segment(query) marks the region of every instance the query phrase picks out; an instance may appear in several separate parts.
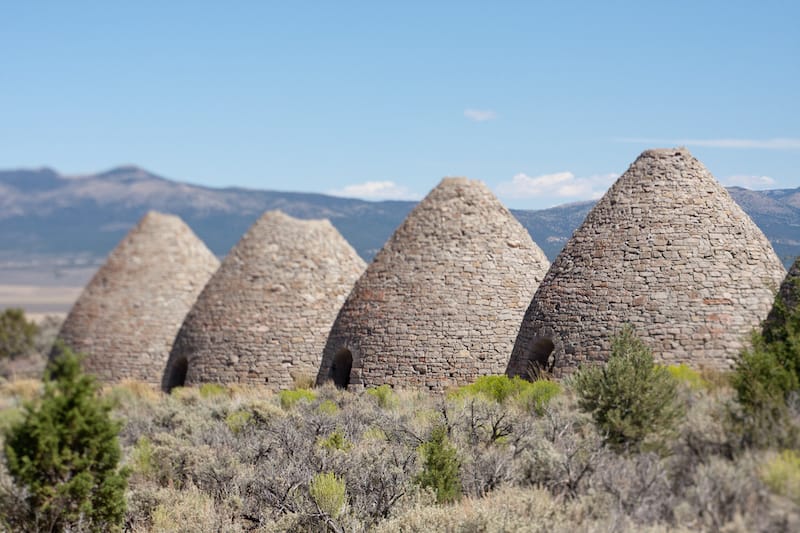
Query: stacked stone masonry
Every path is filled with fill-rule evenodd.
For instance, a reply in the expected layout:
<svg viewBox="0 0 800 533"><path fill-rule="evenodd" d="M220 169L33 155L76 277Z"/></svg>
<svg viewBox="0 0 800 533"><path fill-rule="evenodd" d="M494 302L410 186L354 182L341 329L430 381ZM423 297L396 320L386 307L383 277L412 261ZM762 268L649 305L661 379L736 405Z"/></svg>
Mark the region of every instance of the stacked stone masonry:
<svg viewBox="0 0 800 533"><path fill-rule="evenodd" d="M187 317L176 339L161 385L167 390L176 385L210 382L259 384L275 390L292 387L294 378L304 375L313 380L316 374L327 335L339 309L366 265L349 244L327 220L303 221L273 210L265 213L247 232L230 252L205 288Z"/></svg>
<svg viewBox="0 0 800 533"><path fill-rule="evenodd" d="M70 349L87 355L82 364L86 371L95 374L102 382L113 382L128 379L143 381L155 385L160 384L163 369L176 334L184 318L204 286L219 265L219 261L180 218L151 211L124 237L86 287L70 312L58 335Z"/></svg>
<svg viewBox="0 0 800 533"><path fill-rule="evenodd" d="M570 372L583 363L603 362L608 359L611 337L628 322L651 347L658 362L724 369L731 366L750 333L766 317L785 271L768 240L701 163L684 148L645 151L600 200L554 262L527 310L506 373L525 377L535 365L552 367L557 375Z"/></svg>
<svg viewBox="0 0 800 533"><path fill-rule="evenodd" d="M483 183L460 178L445 178L409 215L388 241L359 280L342 308L330 333L317 379L318 384L333 379L338 385L358 388L383 384L440 391L450 386L467 384L482 375L503 373L519 326L529 301L549 266L547 259L525 230Z"/></svg>

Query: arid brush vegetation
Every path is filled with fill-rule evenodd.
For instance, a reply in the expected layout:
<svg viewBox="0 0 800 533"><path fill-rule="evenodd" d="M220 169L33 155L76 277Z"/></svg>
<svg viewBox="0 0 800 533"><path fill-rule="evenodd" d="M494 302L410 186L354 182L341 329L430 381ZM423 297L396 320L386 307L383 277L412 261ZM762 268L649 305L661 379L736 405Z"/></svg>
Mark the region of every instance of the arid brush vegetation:
<svg viewBox="0 0 800 533"><path fill-rule="evenodd" d="M761 335L733 374L694 371L685 366L659 367L632 330L625 330L616 337L612 358L603 369L585 369L559 383L490 376L441 396L380 386L357 394L326 386L312 389L300 378L295 389L275 394L261 389L211 384L174 390L168 396L136 381L103 388L97 395L114 406L109 414L119 423L120 476L128 476L120 527L128 531L337 531L788 531L800 529L800 422L793 360ZM0 529L38 531L46 514L19 502L37 503L30 488L18 479L8 453L32 412L48 400L40 381L17 379L0 384L0 423L6 451L0 472ZM109 528L104 521L92 521L92 506L85 504L53 527L52 531L94 531ZM777 376L785 388L775 395L768 380ZM759 385L754 393L742 385L744 376ZM790 320L786 335L772 336L784 342L795 333Z"/></svg>

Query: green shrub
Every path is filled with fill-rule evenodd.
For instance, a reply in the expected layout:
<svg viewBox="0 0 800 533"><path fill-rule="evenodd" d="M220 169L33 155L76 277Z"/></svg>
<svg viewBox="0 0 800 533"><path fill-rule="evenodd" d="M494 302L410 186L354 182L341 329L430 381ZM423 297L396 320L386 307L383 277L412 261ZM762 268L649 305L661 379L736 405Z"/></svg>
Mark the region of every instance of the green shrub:
<svg viewBox="0 0 800 533"><path fill-rule="evenodd" d="M216 397L227 396L228 392L227 388L223 385L215 383L205 383L199 386L199 393L202 398L212 398Z"/></svg>
<svg viewBox="0 0 800 533"><path fill-rule="evenodd" d="M502 404L508 398L518 394L525 386L528 382L517 376L510 378L504 375L491 375L480 377L473 383L461 387L450 393L454 397L477 396L482 396Z"/></svg>
<svg viewBox="0 0 800 533"><path fill-rule="evenodd" d="M772 309L761 331L753 334L751 347L741 353L731 380L743 412L742 431L751 444L764 445L776 441L790 441L792 432L796 429L789 419L786 401L800 390L800 292L800 279L793 277L787 281L776 296ZM789 271L794 272L798 263Z"/></svg>
<svg viewBox="0 0 800 533"><path fill-rule="evenodd" d="M512 399L527 408L540 413L551 399L561 392L561 387L557 383L546 380L528 381L517 376L510 378L504 375L480 376L474 383L455 389L448 394L452 398L463 398L473 396L480 396L501 404Z"/></svg>
<svg viewBox="0 0 800 533"><path fill-rule="evenodd" d="M761 477L765 484L775 493L786 497L792 500L795 504L800 505L800 452L793 450L786 450L766 462L761 470Z"/></svg>
<svg viewBox="0 0 800 533"><path fill-rule="evenodd" d="M251 421L253 417L252 413L248 411L238 410L228 414L225 419L225 423L233 434L239 434L247 425Z"/></svg>
<svg viewBox="0 0 800 533"><path fill-rule="evenodd" d="M747 413L758 416L783 411L787 396L798 387L798 377L790 369L783 365L772 347L766 343L762 335L755 333L752 338L752 347L742 352L731 379L731 383L736 392L739 402Z"/></svg>
<svg viewBox="0 0 800 533"><path fill-rule="evenodd" d="M441 425L434 428L428 441L422 445L420 450L423 460L423 469L415 480L421 487L429 487L435 491L438 504L452 502L460 499L462 492L460 476L460 464L455 447L451 445L447 436L447 429Z"/></svg>
<svg viewBox="0 0 800 533"><path fill-rule="evenodd" d="M379 427L373 426L366 429L362 435L362 440L383 441L387 441L387 434Z"/></svg>
<svg viewBox="0 0 800 533"><path fill-rule="evenodd" d="M683 413L683 406L678 400L676 379L663 367L655 365L649 348L636 337L631 326L625 326L613 340L611 354L606 366L581 367L571 380L579 398L579 408L590 414L610 445L619 450L639 447L648 440L650 445L659 445L658 438L671 431Z"/></svg>
<svg viewBox="0 0 800 533"><path fill-rule="evenodd" d="M789 276L774 300L773 306L762 330L762 336L765 344L784 368L797 378L800 377L800 278L797 274L800 267L800 259L798 259L790 271Z"/></svg>
<svg viewBox="0 0 800 533"><path fill-rule="evenodd" d="M317 397L313 391L306 389L298 389L296 390L285 390L281 391L279 397L281 406L285 409L290 409L296 405L300 401L312 402Z"/></svg>
<svg viewBox="0 0 800 533"><path fill-rule="evenodd" d="M677 365L670 365L666 367L668 372L679 382L683 383L690 389L694 391L702 390L708 388L708 384L699 371L695 371L686 364L682 363Z"/></svg>
<svg viewBox="0 0 800 533"><path fill-rule="evenodd" d="M336 429L331 434L326 437L318 439L318 446L332 450L347 451L353 446L346 438L342 430Z"/></svg>
<svg viewBox="0 0 800 533"><path fill-rule="evenodd" d="M331 400L323 400L316 409L322 414L329 415L333 415L335 414L340 410L337 404Z"/></svg>
<svg viewBox="0 0 800 533"><path fill-rule="evenodd" d="M338 517L343 511L346 501L346 488L344 480L338 477L331 472L316 474L309 483L309 492L313 500L322 512L333 518Z"/></svg>
<svg viewBox="0 0 800 533"><path fill-rule="evenodd" d="M13 359L19 357L27 355L33 350L38 329L36 324L27 320L22 309L13 308L9 308L0 313L0 359L7 358Z"/></svg>
<svg viewBox="0 0 800 533"><path fill-rule="evenodd" d="M125 494L128 472L117 468L121 453L118 438L120 424L111 420L109 403L100 397L94 379L81 373L79 358L62 346L60 355L52 361L45 373L44 392L39 403L26 405L24 419L6 432L5 456L8 469L16 485L26 488L25 509L20 520L27 524L15 524L20 529L29 529L31 525L44 530L63 530L78 526L95 530L119 530L125 513Z"/></svg>
<svg viewBox="0 0 800 533"><path fill-rule="evenodd" d="M18 407L7 407L9 408L0 409L0 432L5 432L15 424L19 423L23 417L23 410Z"/></svg>
<svg viewBox="0 0 800 533"><path fill-rule="evenodd" d="M397 404L397 398L391 386L387 384L384 384L377 387L373 387L366 390L366 393L376 399L380 407L384 409L389 409L395 407Z"/></svg>
<svg viewBox="0 0 800 533"><path fill-rule="evenodd" d="M561 393L562 389L561 385L556 382L547 380L537 380L526 385L516 396L515 400L527 410L542 415L546 406L550 401Z"/></svg>
<svg viewBox="0 0 800 533"><path fill-rule="evenodd" d="M153 473L155 469L153 465L153 443L146 435L142 435L136 443L131 454L131 464L134 473L141 474L145 477L149 477Z"/></svg>

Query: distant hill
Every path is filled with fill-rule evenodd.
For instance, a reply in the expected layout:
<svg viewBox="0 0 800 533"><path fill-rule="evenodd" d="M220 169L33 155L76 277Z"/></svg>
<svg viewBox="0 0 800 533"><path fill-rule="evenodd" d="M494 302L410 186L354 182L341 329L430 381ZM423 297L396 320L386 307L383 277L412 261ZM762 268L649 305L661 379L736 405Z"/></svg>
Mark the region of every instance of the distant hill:
<svg viewBox="0 0 800 533"><path fill-rule="evenodd" d="M373 256L413 206L414 202L369 202L317 194L253 190L241 188L216 189L172 181L133 166L124 166L98 174L80 177L64 177L50 169L0 171L0 257L61 254L85 254L105 256L146 211L153 209L180 215L217 255L224 255L258 217L266 210L279 209L299 218L328 218L365 258Z"/></svg>
<svg viewBox="0 0 800 533"><path fill-rule="evenodd" d="M314 194L231 188L217 189L169 180L134 166L123 166L102 173L69 178L47 168L0 171L0 262L35 257L86 257L99 259L105 256L139 218L149 209L173 213L182 217L217 255L223 256L262 212L276 208L299 218L328 218L366 260L370 259L414 206L414 202L402 201L373 202ZM734 187L729 192L770 239L777 253L787 265L800 253L800 189L755 191ZM512 210L552 261L592 207L593 202L582 202L541 210Z"/></svg>

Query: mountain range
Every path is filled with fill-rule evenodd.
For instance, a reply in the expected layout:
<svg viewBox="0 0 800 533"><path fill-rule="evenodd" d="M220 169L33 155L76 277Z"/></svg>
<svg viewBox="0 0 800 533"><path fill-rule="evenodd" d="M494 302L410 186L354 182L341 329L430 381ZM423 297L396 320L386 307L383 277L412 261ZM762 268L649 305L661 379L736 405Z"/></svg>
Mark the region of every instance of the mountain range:
<svg viewBox="0 0 800 533"><path fill-rule="evenodd" d="M217 256L224 256L252 223L266 210L278 209L299 218L328 218L366 260L371 259L416 203L408 201L368 201L315 194L236 188L211 188L167 179L134 166L122 166L102 173L80 176L64 176L49 168L0 171L0 263L36 257L77 257L100 261L145 212L152 209L180 215ZM778 254L787 266L800 252L800 188L759 191L730 187L729 192L769 238ZM588 201L539 210L511 210L552 261L595 203Z"/></svg>

